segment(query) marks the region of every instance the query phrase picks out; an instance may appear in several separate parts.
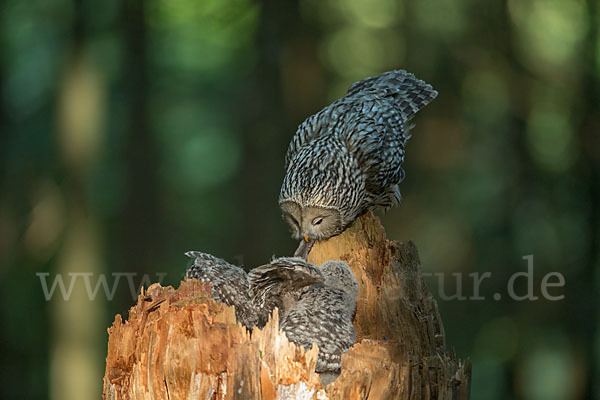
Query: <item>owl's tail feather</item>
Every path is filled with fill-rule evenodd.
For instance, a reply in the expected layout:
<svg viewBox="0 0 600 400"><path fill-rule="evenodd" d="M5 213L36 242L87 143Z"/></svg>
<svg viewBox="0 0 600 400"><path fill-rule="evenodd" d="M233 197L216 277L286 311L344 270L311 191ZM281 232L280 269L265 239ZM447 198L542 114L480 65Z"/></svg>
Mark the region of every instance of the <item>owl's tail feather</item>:
<svg viewBox="0 0 600 400"><path fill-rule="evenodd" d="M415 75L404 70L396 70L383 73L374 77L366 78L351 85L346 95L347 97L354 96L363 96L369 94L374 94L391 99L396 109L400 111L404 122L408 121L421 109L435 99L438 93L431 85L415 77Z"/></svg>

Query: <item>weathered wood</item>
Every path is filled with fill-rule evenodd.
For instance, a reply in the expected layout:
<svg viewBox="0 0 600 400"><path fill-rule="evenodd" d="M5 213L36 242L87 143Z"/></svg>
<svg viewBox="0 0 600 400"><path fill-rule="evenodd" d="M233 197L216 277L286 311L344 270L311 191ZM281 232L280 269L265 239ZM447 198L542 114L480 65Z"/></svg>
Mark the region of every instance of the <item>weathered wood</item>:
<svg viewBox="0 0 600 400"><path fill-rule="evenodd" d="M379 219L371 213L367 213L356 221L344 234L316 244L309 255L308 260L316 265L328 259L339 259L347 262L351 267L360 285L355 322L358 343L342 359L343 368L340 377L327 388L331 398L344 399L348 398L443 399L469 399L470 363L461 364L454 355L446 350L445 337L436 302L427 290L422 277L421 267L416 246L411 242L398 243L388 241ZM355 393L367 393L366 397L350 395Z"/></svg>
<svg viewBox="0 0 600 400"><path fill-rule="evenodd" d="M127 322L117 315L109 333L108 355L104 383L104 399L251 399L255 398L272 399L468 399L470 380L470 363L460 364L453 353L446 351L444 333L436 302L427 291L423 281L417 250L412 242L400 243L388 241L379 220L370 212L361 217L343 234L315 245L308 259L317 265L328 259L345 260L352 268L360 284L355 323L358 343L342 358L342 374L324 390L314 369L318 352L317 345L306 351L298 348L279 331L277 312L262 330L255 329L250 333L235 321L234 309L209 299L209 288L197 281L183 282L177 290L155 284L138 298L138 304L131 308Z"/></svg>

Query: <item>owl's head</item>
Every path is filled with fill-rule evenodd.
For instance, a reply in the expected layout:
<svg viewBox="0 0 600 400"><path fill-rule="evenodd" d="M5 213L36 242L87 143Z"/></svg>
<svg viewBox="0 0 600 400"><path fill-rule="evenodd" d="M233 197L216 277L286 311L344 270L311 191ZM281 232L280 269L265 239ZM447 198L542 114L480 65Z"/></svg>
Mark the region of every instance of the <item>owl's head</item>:
<svg viewBox="0 0 600 400"><path fill-rule="evenodd" d="M283 217L290 226L292 235L295 239L314 240L322 240L338 234L342 232L343 228L339 211L334 209L315 206L310 206L302 207L293 201L285 201L280 204Z"/></svg>

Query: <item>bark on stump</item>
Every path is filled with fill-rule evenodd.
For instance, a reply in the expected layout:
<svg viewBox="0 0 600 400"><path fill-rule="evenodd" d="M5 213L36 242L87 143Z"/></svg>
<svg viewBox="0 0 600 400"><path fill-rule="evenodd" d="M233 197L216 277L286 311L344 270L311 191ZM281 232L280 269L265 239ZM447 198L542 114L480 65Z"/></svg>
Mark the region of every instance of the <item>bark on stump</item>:
<svg viewBox="0 0 600 400"><path fill-rule="evenodd" d="M471 373L470 362L462 363L446 348L445 337L436 302L425 288L416 247L412 242L397 243L388 241L379 219L369 212L361 217L343 234L315 245L307 259L316 265L330 259L344 260L352 267L360 286L354 323L357 333L357 343L342 357L342 371L340 377L325 389L314 371L318 352L317 345L306 351L289 342L283 333L279 332L277 311L262 330L255 328L251 333L236 322L233 308L209 299L209 286L196 281L182 282L177 290L155 284L139 296L137 305L130 309L129 318L125 323L118 314L109 332L108 352L104 380L104 399L166 400L191 399L468 399Z"/></svg>

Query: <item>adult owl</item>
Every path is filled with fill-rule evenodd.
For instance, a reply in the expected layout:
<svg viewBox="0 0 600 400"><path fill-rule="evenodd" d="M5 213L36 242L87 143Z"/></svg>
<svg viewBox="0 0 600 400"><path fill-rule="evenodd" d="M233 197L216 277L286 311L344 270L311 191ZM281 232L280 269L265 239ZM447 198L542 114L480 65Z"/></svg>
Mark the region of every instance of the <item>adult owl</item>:
<svg viewBox="0 0 600 400"><path fill-rule="evenodd" d="M289 145L285 160L285 175L280 192L279 201L283 216L290 226L293 238L303 240L296 254L305 257L314 240L323 240L340 233L366 210L378 207L388 208L399 204L401 197L398 184L403 180L405 174L401 166L404 159L404 148L412 127L411 120L417 112L437 96L437 92L428 84L403 70L395 70L362 80L351 85L346 95L305 120L298 128Z"/></svg>

